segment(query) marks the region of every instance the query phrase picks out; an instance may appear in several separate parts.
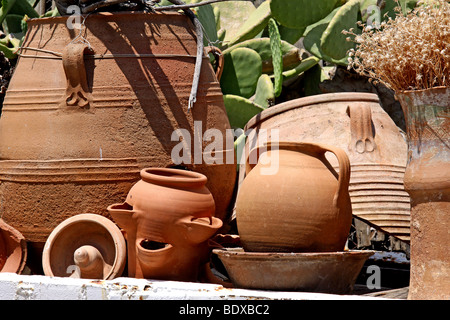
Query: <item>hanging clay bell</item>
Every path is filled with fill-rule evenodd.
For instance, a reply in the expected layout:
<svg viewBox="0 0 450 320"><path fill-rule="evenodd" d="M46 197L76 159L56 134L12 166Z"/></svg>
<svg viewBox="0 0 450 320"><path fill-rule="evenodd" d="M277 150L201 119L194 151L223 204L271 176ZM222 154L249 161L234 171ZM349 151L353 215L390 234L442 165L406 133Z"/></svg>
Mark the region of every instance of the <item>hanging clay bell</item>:
<svg viewBox="0 0 450 320"><path fill-rule="evenodd" d="M21 233L17 230L6 223L0 217L0 272L7 272L16 273L20 274L23 270L25 266L27 255L27 247L25 239Z"/></svg>
<svg viewBox="0 0 450 320"><path fill-rule="evenodd" d="M109 206L108 210L114 220L126 233L128 249L128 273L129 277L185 281L198 281L202 269L209 260L210 249L208 241L222 225L222 221L215 216L215 204L212 194L206 186L207 179L205 175L191 171L166 168L149 168L141 170L141 180L134 185L129 192L125 202Z"/></svg>
<svg viewBox="0 0 450 320"><path fill-rule="evenodd" d="M65 220L55 228L47 239L43 252L43 268L45 275L51 276L107 280L116 278L121 275L124 269L126 261L126 245L125 240L119 228L109 219L100 215L94 214L79 214Z"/></svg>

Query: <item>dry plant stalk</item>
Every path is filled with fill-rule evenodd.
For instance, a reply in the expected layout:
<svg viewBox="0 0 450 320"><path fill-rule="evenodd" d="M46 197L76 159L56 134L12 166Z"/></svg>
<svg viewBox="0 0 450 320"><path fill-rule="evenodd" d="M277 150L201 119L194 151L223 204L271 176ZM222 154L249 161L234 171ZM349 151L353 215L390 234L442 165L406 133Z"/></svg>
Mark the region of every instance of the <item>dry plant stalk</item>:
<svg viewBox="0 0 450 320"><path fill-rule="evenodd" d="M420 5L406 15L400 14L402 9L398 8L395 20L390 18L381 24L379 29L372 28L361 24L363 30L362 34L356 34L351 30L343 32L354 36L354 40L357 44L356 49L349 50L349 69L353 69L358 73L383 84L397 92L409 90L419 90L442 86L450 86L450 3L445 0L434 0Z"/></svg>

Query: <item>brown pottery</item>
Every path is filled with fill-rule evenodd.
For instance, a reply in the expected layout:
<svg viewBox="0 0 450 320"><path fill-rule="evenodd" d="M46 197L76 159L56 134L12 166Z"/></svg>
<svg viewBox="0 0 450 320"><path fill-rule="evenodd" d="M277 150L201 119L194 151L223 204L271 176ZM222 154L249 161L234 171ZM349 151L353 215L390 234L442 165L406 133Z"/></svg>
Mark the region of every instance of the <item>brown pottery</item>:
<svg viewBox="0 0 450 320"><path fill-rule="evenodd" d="M245 251L270 252L324 252L343 251L351 225L352 213L348 189L350 174L350 164L346 153L341 149L326 145L309 143L281 142L277 144L268 143L266 147L257 147L248 155L246 176L239 190L236 202L236 222L241 241ZM325 157L325 152L331 152L337 157L339 164L339 176ZM253 156L257 164L251 164ZM259 152L259 158L254 154Z"/></svg>
<svg viewBox="0 0 450 320"><path fill-rule="evenodd" d="M248 151L254 145L259 145L265 141L274 138L284 141L321 143L335 146L344 150L350 159L351 171L349 190L353 214L363 220L404 241L410 241L410 199L408 193L404 190L403 181L407 157L407 144L405 138L388 114L382 108L377 95L368 93L330 93L301 98L282 103L265 110L248 122L245 129L249 134L246 147ZM329 157L330 163L337 169L338 165L334 157ZM253 134L260 141L252 141ZM244 179L241 175L240 182Z"/></svg>
<svg viewBox="0 0 450 320"><path fill-rule="evenodd" d="M408 138L408 163L405 175L405 188L410 195L412 204L411 219L411 270L409 294L408 299L450 299L450 257L449 253L450 237L450 89L446 87L439 87L426 90L409 91L396 94L402 106L406 121Z"/></svg>
<svg viewBox="0 0 450 320"><path fill-rule="evenodd" d="M9 225L0 217L0 272L21 273L25 267L27 256L27 247L25 239L21 233L14 228Z"/></svg>
<svg viewBox="0 0 450 320"><path fill-rule="evenodd" d="M199 280L199 274L209 260L210 248L207 240L213 236L222 225L222 221L215 216L215 203L212 195L206 186L207 180L206 176L196 172L177 169L157 168L148 168L141 171L141 180L134 185L129 192L125 202L109 206L108 210L116 223L125 231L128 249L128 273L129 277L187 281L195 281Z"/></svg>
<svg viewBox="0 0 450 320"><path fill-rule="evenodd" d="M214 249L213 253L217 254L223 263L234 286L240 288L267 290L302 291L338 294L350 294L365 261L375 252L370 250L352 251L295 253L255 252L245 252L240 248Z"/></svg>
<svg viewBox="0 0 450 320"><path fill-rule="evenodd" d="M43 245L53 229L67 218L85 212L108 216L107 206L125 198L132 185L140 179L140 170L147 167L172 167L179 164L172 156L172 151L183 139L189 159L180 164L209 177L207 185L215 200L217 218L224 218L234 189L236 170L235 161L226 161L226 136L230 127L219 83L205 50L196 104L188 112L188 102L192 86L197 47L197 41L193 25L187 16L177 13L120 12L91 14L87 16L81 30L67 28L68 16L27 20L28 28L20 53L20 57L5 98L0 124L0 199L4 220L19 230L29 242ZM204 151L209 144L202 136L210 128L222 133L223 145L216 144L215 155L224 161L204 162L205 153L210 156L211 151ZM179 128L186 134L182 139L175 133ZM232 145L228 150L234 158Z"/></svg>
<svg viewBox="0 0 450 320"><path fill-rule="evenodd" d="M126 264L126 245L125 240L119 228L109 219L97 214L80 214L71 217L65 220L54 229L48 238L43 251L42 262L44 272L46 276L51 276L108 280L121 276Z"/></svg>

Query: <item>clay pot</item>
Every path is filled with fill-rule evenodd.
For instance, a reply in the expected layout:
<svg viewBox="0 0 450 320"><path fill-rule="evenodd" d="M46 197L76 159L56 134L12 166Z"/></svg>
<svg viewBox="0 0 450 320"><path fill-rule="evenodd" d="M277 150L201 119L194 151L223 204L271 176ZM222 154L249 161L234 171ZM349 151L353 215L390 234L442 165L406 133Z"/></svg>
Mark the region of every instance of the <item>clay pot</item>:
<svg viewBox="0 0 450 320"><path fill-rule="evenodd" d="M383 231L404 241L408 242L410 238L410 198L403 185L403 179L406 166L407 150L406 139L389 116L382 108L377 95L368 93L333 93L312 96L293 100L279 104L263 111L248 122L245 129L249 136L246 147L248 151L253 142L249 142L253 134L262 141L255 143L258 145L271 139L276 132L276 138L282 141L324 143L343 149L350 159L351 171L349 190L352 204L352 211L355 216L371 225L375 225ZM338 166L335 157L326 157L336 170ZM264 140L264 133L267 133L268 140ZM242 182L245 177L241 176L238 181Z"/></svg>
<svg viewBox="0 0 450 320"><path fill-rule="evenodd" d="M189 161L180 164L209 177L207 185L215 200L217 218L225 218L234 189L237 164L225 161L229 152L233 160L233 146L226 150L226 136L230 127L219 83L206 53L203 58L197 101L188 113L188 102L192 85L197 47L197 40L192 23L185 15L177 13L161 13L123 12L91 14L86 18L82 36L90 45L82 43L78 29L72 30L67 27L68 16L27 20L28 28L18 63L6 95L0 120L0 197L3 219L22 233L30 242L43 244L53 229L64 220L81 212L89 212L109 217L106 207L125 198L132 185L140 179L139 171L147 167L172 167L179 164L172 158L174 147L180 144L179 135L173 132L179 129L188 135L183 141L190 150ZM223 146L215 143L215 157L221 157L223 162L210 163L203 160L211 151L205 150L209 143L200 136L209 129L214 129L222 134Z"/></svg>
<svg viewBox="0 0 450 320"><path fill-rule="evenodd" d="M0 272L7 272L16 273L20 274L23 270L25 266L27 257L27 247L25 239L21 233L14 228L7 224L4 220L0 218Z"/></svg>
<svg viewBox="0 0 450 320"><path fill-rule="evenodd" d="M350 294L365 261L375 252L366 250L362 251L352 251L317 253L269 253L245 252L241 249L214 249L213 253L217 254L223 263L234 286L240 288L267 290L302 291L341 294Z"/></svg>
<svg viewBox="0 0 450 320"><path fill-rule="evenodd" d="M48 238L43 251L42 264L45 275L51 276L109 280L121 276L125 267L126 261L126 245L125 240L119 228L108 218L95 214L79 214L65 220L54 229Z"/></svg>
<svg viewBox="0 0 450 320"><path fill-rule="evenodd" d="M408 163L404 179L405 188L411 197L411 262L409 299L448 299L450 295L450 258L448 252L448 247L450 243L450 144L450 90L447 86L425 90L404 92L395 94L401 104L406 120L408 139Z"/></svg>
<svg viewBox="0 0 450 320"><path fill-rule="evenodd" d="M113 218L126 234L128 250L128 275L132 277L158 279L188 281L198 281L199 272L208 261L210 252L207 240L222 226L222 221L215 216L215 203L212 195L206 186L207 180L206 176L196 172L176 169L148 168L141 171L142 179L133 186L129 192L125 202L109 206L108 210Z"/></svg>
<svg viewBox="0 0 450 320"><path fill-rule="evenodd" d="M260 147L253 149L248 158L247 163L246 177L239 190L236 202L236 219L238 231L245 251L270 252L327 252L343 250L350 230L352 215L348 186L350 175L350 165L346 153L341 149L325 145L308 143L279 142L279 145L269 143L266 150ZM324 156L326 152L334 153L339 162L339 177ZM256 160L257 164L252 164L252 158ZM259 152L259 158L252 155Z"/></svg>

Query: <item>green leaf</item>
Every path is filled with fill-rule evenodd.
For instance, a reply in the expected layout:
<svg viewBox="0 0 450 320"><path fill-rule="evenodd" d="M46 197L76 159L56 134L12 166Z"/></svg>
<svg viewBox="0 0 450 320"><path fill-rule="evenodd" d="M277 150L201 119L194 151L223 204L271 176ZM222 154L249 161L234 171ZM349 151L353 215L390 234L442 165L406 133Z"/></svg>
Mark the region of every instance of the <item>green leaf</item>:
<svg viewBox="0 0 450 320"><path fill-rule="evenodd" d="M230 123L232 128L244 128L247 122L254 116L265 109L245 98L239 96L233 95L224 95L223 97L225 106Z"/></svg>
<svg viewBox="0 0 450 320"><path fill-rule="evenodd" d="M270 2L271 1L267 0L258 7L248 18L240 28L236 36L229 42L228 46L230 47L240 42L253 38L261 32L266 27L271 16L270 6Z"/></svg>
<svg viewBox="0 0 450 320"><path fill-rule="evenodd" d="M322 52L333 59L338 60L346 60L348 50L355 47L354 42L345 40L349 37L341 32L353 28L354 28L357 33L359 29L357 23L360 12L360 4L359 0L349 0L344 6L340 7L328 25L321 38L320 47Z"/></svg>
<svg viewBox="0 0 450 320"><path fill-rule="evenodd" d="M281 24L278 28L280 33L281 39L291 44L295 44L303 35L306 28L307 27L301 28L289 28L282 25Z"/></svg>
<svg viewBox="0 0 450 320"><path fill-rule="evenodd" d="M272 55L273 72L275 80L274 89L275 96L278 97L281 93L282 89L283 75L282 76L283 68L283 57L281 49L281 40L276 21L273 19L269 19L269 27L270 43Z"/></svg>
<svg viewBox="0 0 450 320"><path fill-rule="evenodd" d="M16 52L16 48L10 48L2 44L0 44L0 52L1 50L4 54L6 58L11 59L15 59L17 56L15 52Z"/></svg>
<svg viewBox="0 0 450 320"><path fill-rule="evenodd" d="M211 5L204 5L206 6L201 6L195 9L195 12L204 29L204 44L209 45L208 39L211 43L216 44L218 40L215 15L214 16L214 11Z"/></svg>
<svg viewBox="0 0 450 320"><path fill-rule="evenodd" d="M339 2L337 0L272 0L270 5L273 16L280 24L290 28L304 28L318 21L328 15L336 6Z"/></svg>
<svg viewBox="0 0 450 320"><path fill-rule="evenodd" d="M262 73L262 60L257 52L248 48L237 48L224 55L224 67L220 82L222 91L225 94L232 94L241 96L247 98L251 97L255 92L257 82Z"/></svg>
<svg viewBox="0 0 450 320"><path fill-rule="evenodd" d="M270 106L270 102L272 102L275 100L275 96L273 83L269 75L265 74L262 74L257 83L257 86L255 94L254 103L264 108L266 108Z"/></svg>
<svg viewBox="0 0 450 320"><path fill-rule="evenodd" d="M305 59L296 67L290 70L283 72L284 81L292 78L304 72L318 64L320 60L320 58L313 56L312 56Z"/></svg>

